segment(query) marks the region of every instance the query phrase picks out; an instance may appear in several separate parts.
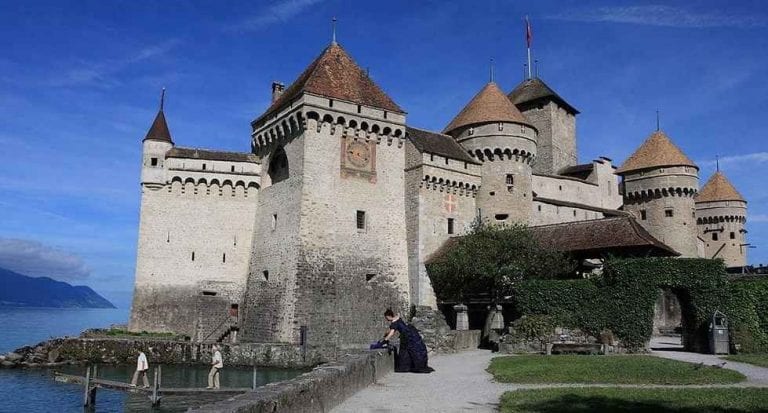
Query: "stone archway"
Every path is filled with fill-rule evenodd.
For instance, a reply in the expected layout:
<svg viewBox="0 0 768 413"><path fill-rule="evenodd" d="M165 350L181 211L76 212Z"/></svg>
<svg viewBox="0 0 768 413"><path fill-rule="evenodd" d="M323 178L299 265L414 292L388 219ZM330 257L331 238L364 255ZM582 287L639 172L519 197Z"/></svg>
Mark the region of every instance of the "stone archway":
<svg viewBox="0 0 768 413"><path fill-rule="evenodd" d="M693 332L689 331L690 322L688 322L690 315L690 300L686 291L677 289L663 287L659 289L657 299L654 305L653 329L650 347L657 350L682 350L691 351L691 340Z"/></svg>

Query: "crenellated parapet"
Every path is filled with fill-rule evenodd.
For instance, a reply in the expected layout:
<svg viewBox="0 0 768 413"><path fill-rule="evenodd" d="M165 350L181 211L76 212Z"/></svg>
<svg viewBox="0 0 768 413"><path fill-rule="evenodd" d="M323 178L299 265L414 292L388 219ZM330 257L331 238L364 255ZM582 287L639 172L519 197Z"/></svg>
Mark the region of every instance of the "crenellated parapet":
<svg viewBox="0 0 768 413"><path fill-rule="evenodd" d="M368 141L373 140L378 144L385 143L390 146L395 144L399 147L403 147L405 136L405 126L383 123L369 118L346 115L341 115L337 112L325 112L313 108L305 113L299 110L287 114L280 119L263 128L256 131L252 134L252 149L255 154L260 155L269 152L269 149L277 146L299 135L305 130L315 130L318 134L325 125L329 126L331 135L336 134L339 130L343 132L342 136L351 137Z"/></svg>
<svg viewBox="0 0 768 413"><path fill-rule="evenodd" d="M625 191L625 202L642 202L654 199L669 197L673 197L684 198L682 197L693 198L697 194L698 190L692 187L679 187L674 187L652 188L632 191Z"/></svg>
<svg viewBox="0 0 768 413"><path fill-rule="evenodd" d="M524 149L505 147L504 148L498 147L492 148L487 147L483 148L476 148L468 151L469 155L481 162L489 161L489 162L509 160L524 163L529 165L533 165L536 158L536 154Z"/></svg>
<svg viewBox="0 0 768 413"><path fill-rule="evenodd" d="M435 176L425 175L422 180L420 187L431 190L462 196L475 197L479 188L477 185L466 182L458 181Z"/></svg>
<svg viewBox="0 0 768 413"><path fill-rule="evenodd" d="M236 180L234 181L229 179L221 180L215 178L211 179L174 176L166 185L167 192L171 194L186 195L197 195L225 197L240 198L247 198L256 196L260 187L257 181Z"/></svg>

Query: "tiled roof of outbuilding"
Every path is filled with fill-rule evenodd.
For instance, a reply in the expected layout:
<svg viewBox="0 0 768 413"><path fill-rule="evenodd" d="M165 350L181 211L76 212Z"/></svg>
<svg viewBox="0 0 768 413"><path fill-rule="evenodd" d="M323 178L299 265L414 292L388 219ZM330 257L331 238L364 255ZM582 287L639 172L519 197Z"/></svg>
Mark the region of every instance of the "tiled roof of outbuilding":
<svg viewBox="0 0 768 413"><path fill-rule="evenodd" d="M454 130L463 127L478 124L492 122L511 122L525 124L530 126L531 124L503 93L496 83L490 81L481 91L477 93L467 105L462 110L449 124L444 130L444 133L449 133Z"/></svg>
<svg viewBox="0 0 768 413"><path fill-rule="evenodd" d="M680 254L654 237L649 233L630 216L622 216L602 219L562 223L532 227L530 228L534 236L542 245L559 251L570 252L643 248L652 248L662 255L676 256Z"/></svg>
<svg viewBox="0 0 768 413"><path fill-rule="evenodd" d="M718 171L706 182L703 188L699 191L695 197L695 202L698 203L705 202L728 201L739 201L746 202L742 195L738 192L729 180L725 176L722 172Z"/></svg>
<svg viewBox="0 0 768 413"><path fill-rule="evenodd" d="M451 136L439 133L411 127L406 127L406 135L414 145L420 152L426 152L444 156L449 158L471 163L476 164L480 163L472 158L461 145Z"/></svg>
<svg viewBox="0 0 768 413"><path fill-rule="evenodd" d="M163 110L161 108L158 112L153 122L144 139L145 140L153 140L166 141L172 143L171 135L165 118Z"/></svg>
<svg viewBox="0 0 768 413"><path fill-rule="evenodd" d="M222 161L240 162L259 163L259 158L255 155L250 153L232 152L220 151L194 148L174 147L167 152L165 158L172 158L201 159L207 160Z"/></svg>
<svg viewBox="0 0 768 413"><path fill-rule="evenodd" d="M637 170L667 166L690 166L698 169L698 166L685 155L670 139L664 132L657 130L648 137L645 141L616 171L617 175Z"/></svg>
<svg viewBox="0 0 768 413"><path fill-rule="evenodd" d="M255 122L279 110L303 93L307 93L373 107L393 112L404 113L402 109L362 70L342 47L338 43L333 43L324 50L264 113Z"/></svg>
<svg viewBox="0 0 768 413"><path fill-rule="evenodd" d="M578 110L568 103L538 77L525 80L509 93L508 98L516 105L521 105L541 99L546 99L553 100L573 114L579 114Z"/></svg>

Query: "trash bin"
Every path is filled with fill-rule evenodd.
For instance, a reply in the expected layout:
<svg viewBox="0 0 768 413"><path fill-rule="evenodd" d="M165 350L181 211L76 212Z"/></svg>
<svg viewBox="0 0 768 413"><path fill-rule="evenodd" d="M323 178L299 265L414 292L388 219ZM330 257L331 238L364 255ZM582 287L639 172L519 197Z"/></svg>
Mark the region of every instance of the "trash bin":
<svg viewBox="0 0 768 413"><path fill-rule="evenodd" d="M726 315L719 311L715 311L712 316L711 322L709 328L709 332L710 350L712 354L729 354L729 333Z"/></svg>

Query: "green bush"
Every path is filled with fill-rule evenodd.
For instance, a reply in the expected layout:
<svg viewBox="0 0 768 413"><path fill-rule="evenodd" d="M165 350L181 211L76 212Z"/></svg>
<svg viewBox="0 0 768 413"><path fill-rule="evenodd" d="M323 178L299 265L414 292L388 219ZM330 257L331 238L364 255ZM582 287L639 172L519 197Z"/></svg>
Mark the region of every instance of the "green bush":
<svg viewBox="0 0 768 413"><path fill-rule="evenodd" d="M749 280L747 281L734 281L730 283L728 309L726 314L729 318L732 342L739 347L739 352L751 353L758 352L768 352L768 280Z"/></svg>
<svg viewBox="0 0 768 413"><path fill-rule="evenodd" d="M511 294L514 284L524 279L547 278L558 278L572 273L576 265L566 254L541 247L526 226L518 225L509 225L501 226L482 224L476 224L470 233L462 237L454 239L455 243L448 252L434 259L427 267L432 286L437 296L444 300L455 300L460 302L470 296L490 296L496 303L501 297Z"/></svg>
<svg viewBox="0 0 768 413"><path fill-rule="evenodd" d="M705 351L708 345L707 335L710 318L715 310L727 311L729 289L722 261L700 259L645 258L641 259L615 259L606 261L603 278L584 280L535 280L523 281L515 286L513 294L517 313L525 315L542 314L552 316L555 322L565 327L573 327L581 329L596 337L604 330L611 330L628 349L641 349L652 335L654 305L660 289L670 289L677 295L681 303L684 332L684 341L690 350Z"/></svg>

